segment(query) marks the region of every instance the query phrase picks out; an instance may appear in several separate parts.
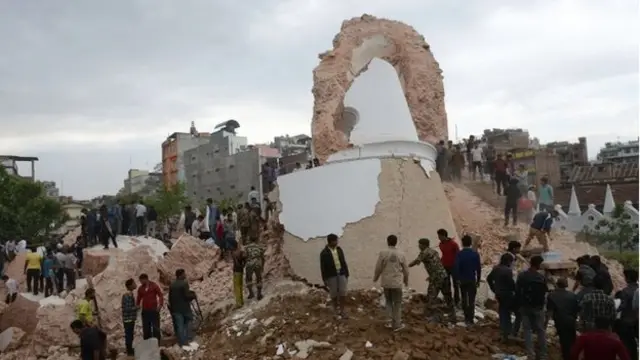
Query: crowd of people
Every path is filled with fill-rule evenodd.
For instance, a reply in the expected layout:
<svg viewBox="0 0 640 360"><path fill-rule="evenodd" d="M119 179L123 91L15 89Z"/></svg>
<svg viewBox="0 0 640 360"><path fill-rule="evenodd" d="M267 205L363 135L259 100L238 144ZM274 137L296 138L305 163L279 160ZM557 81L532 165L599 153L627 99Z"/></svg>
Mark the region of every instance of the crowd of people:
<svg viewBox="0 0 640 360"><path fill-rule="evenodd" d="M554 281L543 271L544 257L537 255L527 260L519 253L523 247L519 241L511 241L498 263L487 276L487 284L496 296L502 340L507 343L523 339L529 359L545 359L547 355L547 324L553 319L561 347L563 359L572 360L638 359L638 270L625 270L626 287L612 296L613 284L608 269L597 256L583 256L577 260L579 267L575 276L576 286L570 292L567 278L561 277ZM410 268L422 264L429 276L424 314L430 321L455 320L455 308L462 309L466 326L474 326L476 293L481 281L481 260L469 235L462 236L461 247L443 228L437 231L441 255L431 247L429 238L418 239L418 256L409 263L405 254L397 248L398 238L394 234L387 237L387 249L380 252L373 273L373 281L380 284L383 290L389 322L386 326L394 331L401 331L405 326L402 321L402 300L403 288L408 286ZM327 236L327 244L320 254L320 269L324 283L329 291L336 317L340 319L349 319L344 309L349 273L347 258L334 233ZM443 297L445 309L443 318L437 298L440 293ZM515 271L515 262L522 262L528 269L519 272ZM547 217L551 214L543 210L539 215ZM538 340L535 347L533 341L534 334ZM621 303L616 307L614 299Z"/></svg>

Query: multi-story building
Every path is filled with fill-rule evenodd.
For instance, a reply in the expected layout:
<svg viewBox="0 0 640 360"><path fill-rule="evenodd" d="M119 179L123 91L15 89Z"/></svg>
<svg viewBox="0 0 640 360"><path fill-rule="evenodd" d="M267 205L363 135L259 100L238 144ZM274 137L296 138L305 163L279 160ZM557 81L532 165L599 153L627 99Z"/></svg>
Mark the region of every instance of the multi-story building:
<svg viewBox="0 0 640 360"><path fill-rule="evenodd" d="M156 173L151 173L147 170L135 169L129 169L127 178L124 181L125 194L129 194L140 193L144 191L152 174L157 177L161 176Z"/></svg>
<svg viewBox="0 0 640 360"><path fill-rule="evenodd" d="M283 136L279 136L274 138L273 147L279 150L282 156L287 156L297 154L301 152L310 152L312 139L309 135L301 134L300 135L292 136L287 135Z"/></svg>
<svg viewBox="0 0 640 360"><path fill-rule="evenodd" d="M609 163L639 163L639 143L638 139L633 141L623 142L617 142L613 143L609 142L605 144L605 147L601 148L597 156L598 162Z"/></svg>
<svg viewBox="0 0 640 360"><path fill-rule="evenodd" d="M60 190L56 187L56 182L52 181L42 181L42 183L46 196L54 198L59 198L60 196Z"/></svg>
<svg viewBox="0 0 640 360"><path fill-rule="evenodd" d="M187 194L193 200L194 204L203 204L209 197L215 201L228 200L244 202L252 186L261 192L262 188L261 175L261 165L270 159L277 163L278 150L261 146L246 145L246 138L237 136L231 127L218 125L218 130L209 136L209 143L185 152L184 158Z"/></svg>
<svg viewBox="0 0 640 360"><path fill-rule="evenodd" d="M37 157L26 157L10 155L0 155L0 163L7 172L12 175L20 176L33 181L35 180L35 162L39 160ZM31 168L31 176L25 176L20 174L18 166L18 162L30 162Z"/></svg>
<svg viewBox="0 0 640 360"><path fill-rule="evenodd" d="M516 149L528 149L530 146L530 140L528 131L519 128L513 129L501 129L496 128L492 129L485 129L481 138L486 139L487 143L493 145L497 152L507 152Z"/></svg>
<svg viewBox="0 0 640 360"><path fill-rule="evenodd" d="M588 158L587 141L586 137L579 137L577 143L571 143L567 141L546 143L545 148L552 150L556 155L557 153L560 165L561 179L566 182L575 166L584 166L589 164Z"/></svg>
<svg viewBox="0 0 640 360"><path fill-rule="evenodd" d="M196 132L194 127L192 126L193 131L190 133L177 132L170 135L162 144L162 182L169 187L181 182L185 182L184 163L184 153L189 150L209 142L209 133L200 132Z"/></svg>

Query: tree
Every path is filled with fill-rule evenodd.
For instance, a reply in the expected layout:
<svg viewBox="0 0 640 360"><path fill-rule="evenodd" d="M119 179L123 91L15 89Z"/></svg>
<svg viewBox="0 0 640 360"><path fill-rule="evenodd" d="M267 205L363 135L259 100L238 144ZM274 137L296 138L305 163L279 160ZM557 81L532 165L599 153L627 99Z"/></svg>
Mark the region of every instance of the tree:
<svg viewBox="0 0 640 360"><path fill-rule="evenodd" d="M41 183L22 178L14 175L8 174L4 168L0 166L0 213L0 240L18 239L27 238L32 244L43 240L51 231L65 223L66 213L57 199L47 197Z"/></svg>
<svg viewBox="0 0 640 360"><path fill-rule="evenodd" d="M170 187L164 186L152 195L145 199L145 203L149 206L153 206L158 215L159 220L163 221L174 215L180 214L184 207L189 204L189 200L186 194L184 183L179 183Z"/></svg>
<svg viewBox="0 0 640 360"><path fill-rule="evenodd" d="M596 245L613 247L620 253L631 250L635 251L639 241L637 225L631 221L631 216L625 210L624 205L618 203L610 216L599 221L596 227L595 231L585 231L588 238L595 240Z"/></svg>

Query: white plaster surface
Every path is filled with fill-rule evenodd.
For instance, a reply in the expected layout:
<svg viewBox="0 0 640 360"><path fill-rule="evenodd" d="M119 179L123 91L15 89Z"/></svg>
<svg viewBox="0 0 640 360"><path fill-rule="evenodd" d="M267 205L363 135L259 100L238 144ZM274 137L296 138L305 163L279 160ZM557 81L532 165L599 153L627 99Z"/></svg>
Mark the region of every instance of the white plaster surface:
<svg viewBox="0 0 640 360"><path fill-rule="evenodd" d="M369 64L368 70L356 78L345 95L343 106L356 109L359 114L359 120L350 136L350 144L359 145L396 140L412 141L419 142L418 137L404 93L397 73L393 66L385 61L375 57Z"/></svg>
<svg viewBox="0 0 640 360"><path fill-rule="evenodd" d="M437 156L436 149L430 144L417 141L386 141L384 142L366 144L347 149L334 153L328 158L327 163L332 163L360 159L399 157L416 158L425 162L425 167L431 165L435 167L435 159Z"/></svg>
<svg viewBox="0 0 640 360"><path fill-rule="evenodd" d="M287 232L306 241L313 238L325 236L332 232L341 237L344 228L348 223L355 222L374 214L376 205L380 201L379 194L378 179L381 169L380 159L364 159L366 160L353 161L330 164L308 170L291 173L278 177L278 184L282 211L279 217Z"/></svg>

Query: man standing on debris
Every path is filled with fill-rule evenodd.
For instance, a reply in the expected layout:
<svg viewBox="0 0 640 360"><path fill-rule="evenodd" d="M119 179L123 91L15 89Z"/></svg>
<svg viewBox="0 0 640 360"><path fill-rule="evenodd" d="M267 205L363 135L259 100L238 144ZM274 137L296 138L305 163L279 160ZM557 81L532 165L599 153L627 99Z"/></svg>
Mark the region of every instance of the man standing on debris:
<svg viewBox="0 0 640 360"><path fill-rule="evenodd" d="M199 215L196 220L192 224L191 235L200 239L204 241L210 238L211 234L207 225L207 221L203 215Z"/></svg>
<svg viewBox="0 0 640 360"><path fill-rule="evenodd" d="M584 295L592 290L593 286L593 281L596 275L596 273L590 265L590 255L584 255L577 258L576 262L578 266L578 269L575 276L575 281L573 291L574 293L580 286L581 288L578 293L578 301L580 301Z"/></svg>
<svg viewBox="0 0 640 360"><path fill-rule="evenodd" d="M540 179L541 183L539 190L538 198L539 208L542 211L550 211L554 210L554 195L553 188L548 182L548 178L545 176Z"/></svg>
<svg viewBox="0 0 640 360"><path fill-rule="evenodd" d="M529 233L525 241L524 248L526 249L529 245L534 236L542 246L544 252L548 252L549 248L550 234L554 219L558 217L558 212L555 210L551 210L550 212L542 211L536 214L533 220L530 225L529 229Z"/></svg>
<svg viewBox="0 0 640 360"><path fill-rule="evenodd" d="M257 238L253 237L250 237L249 242L244 248L244 252L246 257L246 263L245 267L246 273L246 284L249 294L247 299L252 299L254 296L253 288L254 280L255 275L255 282L257 290L257 294L256 296L257 300L261 300L263 296L262 291L262 278L265 260L264 258L265 252L261 245L257 243Z"/></svg>
<svg viewBox="0 0 640 360"><path fill-rule="evenodd" d="M405 327L402 321L402 305L403 285L408 288L408 280L409 274L406 259L403 253L399 251L396 247L398 240L395 235L388 235L387 240L388 248L380 252L376 263L373 281L375 283L380 279L384 294L386 308L391 321L387 326L397 332Z"/></svg>
<svg viewBox="0 0 640 360"><path fill-rule="evenodd" d="M344 308L346 296L349 271L343 250L338 244L338 236L335 234L329 234L327 237L327 244L320 254L320 258L321 276L326 287L328 287L332 303L337 317L345 319L347 318Z"/></svg>
<svg viewBox="0 0 640 360"><path fill-rule="evenodd" d="M471 151L472 165L472 178L475 182L476 178L476 173L480 174L479 175L480 181L484 181L484 175L483 162L484 158L483 149L479 148L479 144L476 142L473 147Z"/></svg>
<svg viewBox="0 0 640 360"><path fill-rule="evenodd" d="M109 239L112 242L114 247L118 248L116 240L116 236L112 227L108 219L107 208L104 204L100 208L100 218L99 222L100 226L99 235L99 239L105 250L109 248Z"/></svg>
<svg viewBox="0 0 640 360"><path fill-rule="evenodd" d="M549 318L553 318L556 330L559 340L562 352L563 360L570 360L570 353L576 338L576 324L579 307L577 297L574 293L567 290L568 283L566 278L559 278L556 283L556 289L549 294L547 298L547 316L545 324L548 323Z"/></svg>
<svg viewBox="0 0 640 360"><path fill-rule="evenodd" d="M525 347L527 351L528 358L533 359L545 359L547 355L545 320L544 308L546 295L548 291L546 279L540 272L541 266L543 262L543 257L535 255L530 260L530 265L529 269L520 273L517 278L516 283L516 300L520 307L522 317L524 332ZM537 337L537 351L534 351L533 340L533 332L535 332Z"/></svg>
<svg viewBox="0 0 640 360"><path fill-rule="evenodd" d="M512 225L515 226L517 225L518 213L518 203L522 195L519 184L519 180L516 178L510 178L508 187L505 191L504 223L504 227L508 226L510 216L512 219Z"/></svg>
<svg viewBox="0 0 640 360"><path fill-rule="evenodd" d="M250 242L254 238L256 242L259 240L261 231L261 220L260 215L253 209L248 212L249 225L247 235Z"/></svg>
<svg viewBox="0 0 640 360"><path fill-rule="evenodd" d="M182 225L185 232L194 236L198 236L192 232L192 227L193 223L197 220L197 218L196 214L192 211L192 206L188 205L184 207L184 211L179 221L180 224Z"/></svg>
<svg viewBox="0 0 640 360"><path fill-rule="evenodd" d="M5 284L6 290L6 295L5 302L6 304L10 304L14 302L17 298L18 292L18 285L16 280L12 278L10 278L6 274L2 276L2 279Z"/></svg>
<svg viewBox="0 0 640 360"><path fill-rule="evenodd" d="M156 230L158 214L153 206L149 206L146 215L147 222L146 231L146 235L150 237L156 237Z"/></svg>
<svg viewBox="0 0 640 360"><path fill-rule="evenodd" d="M508 176L507 172L508 164L503 158L503 154L498 154L496 159L493 164L494 172L494 177L496 185L496 193L499 195L503 195L503 191L505 191L508 183Z"/></svg>
<svg viewBox="0 0 640 360"><path fill-rule="evenodd" d="M601 277L603 284L603 291L606 295L610 295L613 291L614 285L613 287L612 279L607 266L601 262L600 256L596 255L590 257L590 265L595 271L597 276Z"/></svg>
<svg viewBox="0 0 640 360"><path fill-rule="evenodd" d="M456 145L454 150L452 151L451 158L449 165L451 172L451 176L452 180L457 182L461 181L461 174L464 167L465 163L464 155L462 153L459 145Z"/></svg>
<svg viewBox="0 0 640 360"><path fill-rule="evenodd" d="M494 267L487 277L487 282L491 290L495 295L498 302L498 311L500 328L503 342L507 342L513 333L511 315L517 311L515 296L515 282L513 276L512 266L514 258L510 254L506 253L501 256L499 265Z"/></svg>
<svg viewBox="0 0 640 360"><path fill-rule="evenodd" d="M241 241L244 244L247 240L247 238L250 226L249 209L249 204L247 203L243 205L238 205L238 209L237 213L238 217L238 225L240 229Z"/></svg>
<svg viewBox="0 0 640 360"><path fill-rule="evenodd" d="M27 287L27 292L33 292L33 296L37 296L39 292L41 270L42 268L42 258L35 249L28 249L27 252L24 267L24 274L26 275Z"/></svg>
<svg viewBox="0 0 640 360"><path fill-rule="evenodd" d="M47 253L43 262L42 272L44 277L44 296L47 297L54 294L54 284L56 281L55 273L59 264L56 264L57 260L52 251L50 249Z"/></svg>
<svg viewBox="0 0 640 360"><path fill-rule="evenodd" d="M620 318L616 327L616 332L627 349L630 355L632 360L638 360L638 348L637 343L639 331L638 328L638 315L633 307L633 301L634 295L638 290L638 271L634 269L624 269L624 275L627 285L624 289L620 291L617 297L622 301L618 309L618 313L620 314Z"/></svg>
<svg viewBox="0 0 640 360"><path fill-rule="evenodd" d="M247 200L249 204L253 203L254 201L257 202L259 201L259 197L260 197L259 193L254 186L251 186L250 191L248 194L248 196Z"/></svg>
<svg viewBox="0 0 640 360"><path fill-rule="evenodd" d="M456 307L460 305L460 289L458 279L455 278L453 272L456 258L460 250L457 242L452 238L448 237L448 232L444 229L438 229L437 235L440 242L439 246L442 256L441 261L447 273L447 286L453 286L453 295L454 303Z"/></svg>
<svg viewBox="0 0 640 360"><path fill-rule="evenodd" d="M224 247L226 251L230 251L231 248L235 248L237 246L236 233L236 227L235 223L233 219L233 213L230 211L227 215L224 222L223 227L224 231L223 235L224 241Z"/></svg>
<svg viewBox="0 0 640 360"><path fill-rule="evenodd" d="M155 336L159 342L161 337L160 328L160 311L163 305L164 300L162 291L158 285L154 282L149 280L148 275L143 273L139 277L140 285L137 292L136 305L137 307L141 308L141 316L143 331L143 339L148 339Z"/></svg>
<svg viewBox="0 0 640 360"><path fill-rule="evenodd" d="M481 277L481 262L479 254L472 248L472 238L468 235L464 235L461 240L463 248L457 255L455 259L454 270L454 275L458 280L460 284L462 309L463 308L466 324L471 326L474 322L475 312L475 301L477 290L479 286Z"/></svg>
<svg viewBox="0 0 640 360"><path fill-rule="evenodd" d="M220 220L220 213L218 207L214 203L212 198L209 198L205 201L207 202L205 214L205 218L207 226L211 236L216 240L215 235L216 237L216 229L217 225Z"/></svg>
<svg viewBox="0 0 640 360"><path fill-rule="evenodd" d="M121 305L122 313L122 317L124 328L125 347L127 356L134 356L134 350L133 345L135 329L135 324L137 317L138 306L136 306L135 297L133 292L136 288L136 284L134 280L130 278L125 282L126 292L122 297Z"/></svg>
<svg viewBox="0 0 640 360"><path fill-rule="evenodd" d="M74 254L72 249L66 247L64 250L64 261L62 265L65 270L65 274L67 282L67 292L76 288L76 278L77 260Z"/></svg>
<svg viewBox="0 0 640 360"><path fill-rule="evenodd" d="M437 298L439 293L442 292L446 304L452 319L455 319L455 311L451 293L451 287L447 279L447 274L445 269L441 262L438 252L434 249L430 248L430 241L426 238L421 238L418 242L420 252L416 259L407 266L412 267L422 263L429 277L424 314L426 316L433 312L433 307Z"/></svg>
<svg viewBox="0 0 640 360"><path fill-rule="evenodd" d="M147 209L142 200L141 200L135 205L136 225L136 235L143 235L145 232L145 218L147 211Z"/></svg>
<svg viewBox="0 0 640 360"><path fill-rule="evenodd" d="M190 290L186 277L185 269L179 269L175 271L176 279L170 284L168 299L168 307L171 314L178 344L182 347L188 346L191 339L190 328L190 324L193 319L193 315L190 304L195 298L195 293Z"/></svg>

